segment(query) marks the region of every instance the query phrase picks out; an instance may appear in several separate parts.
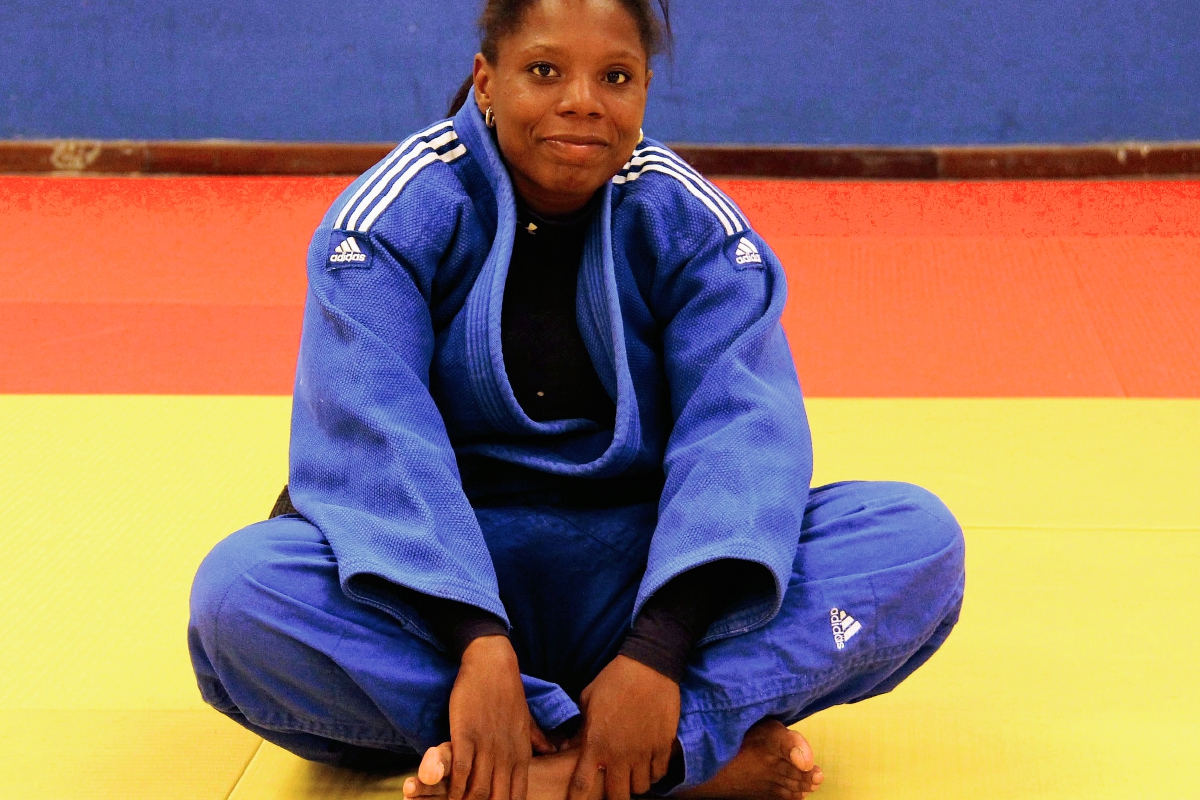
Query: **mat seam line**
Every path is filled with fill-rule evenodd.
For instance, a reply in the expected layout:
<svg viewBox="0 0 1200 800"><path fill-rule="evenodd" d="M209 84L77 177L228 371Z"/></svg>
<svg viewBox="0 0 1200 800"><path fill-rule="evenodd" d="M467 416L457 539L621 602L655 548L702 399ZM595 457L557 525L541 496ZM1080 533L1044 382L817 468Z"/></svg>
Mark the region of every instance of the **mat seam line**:
<svg viewBox="0 0 1200 800"><path fill-rule="evenodd" d="M223 800L232 800L232 799L245 778L250 766L257 757L266 743L265 740L260 739L259 743L241 769L233 785Z"/></svg>
<svg viewBox="0 0 1200 800"><path fill-rule="evenodd" d="M1087 320L1090 334L1099 345L1109 371L1121 392L1120 397L1130 398L1129 390L1118 371L1108 344L1105 339L1100 333L1100 327L1095 316L1095 312L1090 301L1077 263L1070 263L1069 269L1075 283L1075 287Z"/></svg>

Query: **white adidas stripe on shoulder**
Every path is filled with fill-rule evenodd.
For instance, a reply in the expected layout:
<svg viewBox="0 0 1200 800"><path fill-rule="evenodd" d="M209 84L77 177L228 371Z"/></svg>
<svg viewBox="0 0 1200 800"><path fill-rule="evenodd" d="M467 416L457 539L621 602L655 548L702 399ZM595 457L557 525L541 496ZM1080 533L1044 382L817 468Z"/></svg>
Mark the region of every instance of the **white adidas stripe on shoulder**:
<svg viewBox="0 0 1200 800"><path fill-rule="evenodd" d="M350 211L360 199L373 185L378 178L418 140L436 133L452 125L452 121L446 120L410 137L399 146L378 166L368 179L364 181L342 208L334 224L335 229L342 229Z"/></svg>
<svg viewBox="0 0 1200 800"><path fill-rule="evenodd" d="M726 232L730 236L742 231L742 226L735 220L731 220L709 195L699 189L687 176L668 165L657 161L641 163L636 170L613 178L613 183L620 185L637 180L641 176L650 172L657 172L674 178L680 183L694 196L710 209L722 224Z"/></svg>
<svg viewBox="0 0 1200 800"><path fill-rule="evenodd" d="M366 233L374 222L396 198L404 187L420 169L437 160L450 163L466 152L466 147L460 144L446 153L438 153L439 149L459 141L455 131L450 130L428 141L422 140L387 170L357 205L346 222L345 229Z"/></svg>
<svg viewBox="0 0 1200 800"><path fill-rule="evenodd" d="M652 146L644 146L635 151L634 157L623 167L623 173L614 178L614 183L621 184L635 180L644 172L659 172L675 178L707 206L722 223L729 235L749 230L751 226L735 203L698 172L675 154L666 149Z"/></svg>
<svg viewBox="0 0 1200 800"><path fill-rule="evenodd" d="M635 164L640 154L648 154L653 153L667 159L679 169L697 180L707 193L714 198L731 217L738 220L745 229L751 228L748 221L733 201L698 171L675 153L667 149L651 145L645 145L636 152L633 160Z"/></svg>
<svg viewBox="0 0 1200 800"><path fill-rule="evenodd" d="M745 228L740 218L704 180L698 176L690 174L676 162L668 158L652 154L635 156L631 162L633 169L627 179L633 180L643 171L657 171L672 175L699 196L695 190L703 192L710 202L705 202L723 222L729 221L727 227L730 234L742 232ZM666 169L655 169L651 165L660 165Z"/></svg>
<svg viewBox="0 0 1200 800"><path fill-rule="evenodd" d="M467 152L465 145L460 145L444 153L439 153L432 149L410 166L392 186L390 190L383 197L362 220L358 225L356 231L363 233L368 233L372 225L399 195L407 184L419 172L433 162L440 161L447 164L456 160ZM418 153L419 148L413 152Z"/></svg>
<svg viewBox="0 0 1200 800"><path fill-rule="evenodd" d="M445 145L457 140L456 132L450 130L431 140L422 140L395 163L376 181L370 191L358 203L346 222L346 230L355 230L360 220L369 210L393 180L405 170L412 162Z"/></svg>
<svg viewBox="0 0 1200 800"><path fill-rule="evenodd" d="M382 192L388 181L412 159L413 145L418 144L416 149L425 150L430 143L424 140L453 126L452 120L445 120L408 138L389 155L361 185L341 209L334 225L335 230L353 228L354 221L348 222L348 218L354 219L361 215L367 206ZM450 140L457 138L451 129ZM447 134L443 134L436 141L444 138ZM397 166L396 161L404 162ZM356 212L351 218L351 211Z"/></svg>

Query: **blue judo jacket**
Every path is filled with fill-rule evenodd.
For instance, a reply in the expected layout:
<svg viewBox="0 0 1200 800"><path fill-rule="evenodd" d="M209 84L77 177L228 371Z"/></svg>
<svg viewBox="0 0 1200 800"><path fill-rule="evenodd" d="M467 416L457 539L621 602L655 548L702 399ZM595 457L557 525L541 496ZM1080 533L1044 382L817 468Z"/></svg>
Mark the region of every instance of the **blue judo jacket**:
<svg viewBox="0 0 1200 800"><path fill-rule="evenodd" d="M617 408L611 429L586 420L532 421L522 412L506 377L501 346L502 296L516 228L514 192L493 137L474 104L407 140L339 196L312 239L308 257L308 291L294 397L289 482L294 506L323 532L337 559L341 586L350 597L387 610L418 635L433 640L403 598L405 590L470 603L507 621L492 562L464 480L466 463L493 465L484 475L594 483L599 493L614 480L660 480L659 513L634 611L674 576L713 560L740 559L764 565L774 578L774 589L747 598L712 626L702 643L752 630L776 615L791 574L812 473L811 445L801 392L780 321L787 289L781 264L733 202L662 144L647 139L606 187L587 237L578 279L577 321L595 369Z"/></svg>

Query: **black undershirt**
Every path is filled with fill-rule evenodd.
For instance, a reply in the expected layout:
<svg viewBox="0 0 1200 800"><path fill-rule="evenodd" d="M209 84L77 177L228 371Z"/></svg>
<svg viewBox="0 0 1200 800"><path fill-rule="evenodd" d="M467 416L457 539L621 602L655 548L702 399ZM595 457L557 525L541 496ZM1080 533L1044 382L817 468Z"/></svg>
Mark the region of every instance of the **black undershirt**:
<svg viewBox="0 0 1200 800"><path fill-rule="evenodd" d="M577 324L576 305L578 274L588 229L599 197L579 212L562 219L546 219L519 204L513 252L506 281L502 307L501 334L505 370L519 405L531 419L540 422L570 419L588 419L610 428L615 417L615 406L598 377Z"/></svg>

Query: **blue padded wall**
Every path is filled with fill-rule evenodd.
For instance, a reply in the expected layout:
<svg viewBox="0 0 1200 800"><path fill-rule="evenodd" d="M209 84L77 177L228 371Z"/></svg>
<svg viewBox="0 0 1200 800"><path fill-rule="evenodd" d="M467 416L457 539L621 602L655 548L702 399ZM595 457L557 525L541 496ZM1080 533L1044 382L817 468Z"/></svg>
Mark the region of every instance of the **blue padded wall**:
<svg viewBox="0 0 1200 800"><path fill-rule="evenodd" d="M646 129L654 136L672 141L837 144L1021 143L1200 139L1200 5L1194 0L988 0L908 0L675 0L677 47L674 63L659 63ZM206 0L0 0L0 138L81 137L89 138L392 141L444 113L447 99L468 71L475 44L476 0L366 2L362 0L245 0L221 4Z"/></svg>

